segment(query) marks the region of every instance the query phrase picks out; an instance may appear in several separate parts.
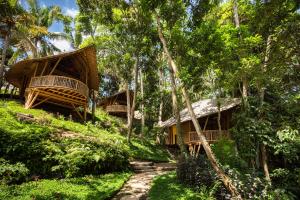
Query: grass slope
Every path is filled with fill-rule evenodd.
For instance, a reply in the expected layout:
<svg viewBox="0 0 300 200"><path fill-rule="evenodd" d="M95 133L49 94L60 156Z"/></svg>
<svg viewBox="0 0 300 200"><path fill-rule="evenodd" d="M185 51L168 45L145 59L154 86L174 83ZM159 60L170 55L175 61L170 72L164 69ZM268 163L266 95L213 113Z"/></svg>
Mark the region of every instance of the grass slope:
<svg viewBox="0 0 300 200"><path fill-rule="evenodd" d="M0 131L12 132L20 134L30 131L36 132L36 134L47 135L44 133L50 133L57 132L58 129L61 130L76 132L83 136L95 138L98 142L104 146L123 150L127 152L130 158L165 162L170 161L170 155L160 146L156 145L153 141L146 139L133 138L131 146L126 143L126 137L119 132L124 131L125 125L120 120L109 115L99 109L96 112L96 126L88 122L86 125L60 118L56 118L51 114L39 109L24 109L23 105L14 101L0 101ZM40 123L38 124L27 124L17 121L14 115L16 113L32 114Z"/></svg>
<svg viewBox="0 0 300 200"><path fill-rule="evenodd" d="M175 172L171 172L169 173L155 177L154 182L153 180L152 186L149 192L149 196L150 200L186 200L213 200L214 198L208 193L210 192L203 188L199 193L184 185L178 182L176 178L176 174Z"/></svg>
<svg viewBox="0 0 300 200"><path fill-rule="evenodd" d="M107 199L115 194L123 185L125 181L127 181L131 174L129 173L113 173L99 176L87 176L80 178L74 178L58 180L44 180L32 182L25 183L21 185L16 185L10 186L0 185L0 199L23 200L33 200L31 199L40 200L62 199L69 200L88 200L88 199L92 200L96 199L101 200Z"/></svg>

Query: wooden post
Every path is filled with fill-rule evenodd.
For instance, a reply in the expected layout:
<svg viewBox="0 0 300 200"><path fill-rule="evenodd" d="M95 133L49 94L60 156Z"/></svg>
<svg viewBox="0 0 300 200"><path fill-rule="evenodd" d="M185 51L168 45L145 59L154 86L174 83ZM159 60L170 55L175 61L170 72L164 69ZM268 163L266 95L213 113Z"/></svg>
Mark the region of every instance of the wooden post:
<svg viewBox="0 0 300 200"><path fill-rule="evenodd" d="M60 61L61 61L62 57L60 57L57 61L55 65L52 69L50 73L48 74L51 75L53 73Z"/></svg>
<svg viewBox="0 0 300 200"><path fill-rule="evenodd" d="M39 64L38 62L35 66L35 69L33 77L35 77L37 72L38 64Z"/></svg>
<svg viewBox="0 0 300 200"><path fill-rule="evenodd" d="M41 73L40 76L43 76L43 74L48 64L48 60L47 60Z"/></svg>

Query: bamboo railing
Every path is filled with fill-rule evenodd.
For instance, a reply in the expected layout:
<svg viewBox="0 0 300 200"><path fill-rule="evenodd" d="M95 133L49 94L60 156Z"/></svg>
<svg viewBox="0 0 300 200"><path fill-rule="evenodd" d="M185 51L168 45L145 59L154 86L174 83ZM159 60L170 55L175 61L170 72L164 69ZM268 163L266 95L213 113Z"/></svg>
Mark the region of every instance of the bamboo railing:
<svg viewBox="0 0 300 200"><path fill-rule="evenodd" d="M125 105L110 105L106 106L106 112L127 112L127 106Z"/></svg>
<svg viewBox="0 0 300 200"><path fill-rule="evenodd" d="M221 132L218 130L207 130L203 131L204 136L206 137L207 141L211 143L216 141L222 138L229 138L230 135L228 130L221 130ZM194 132L189 132L189 142L200 142L199 138L197 134L197 132L193 131Z"/></svg>
<svg viewBox="0 0 300 200"><path fill-rule="evenodd" d="M47 76L40 76L34 77L32 78L30 83L29 88L39 88L43 87L56 88L62 88L74 90L80 94L86 96L84 97L88 97L89 91L89 89L87 85L80 81L73 78L66 77L64 76L59 76L49 75Z"/></svg>

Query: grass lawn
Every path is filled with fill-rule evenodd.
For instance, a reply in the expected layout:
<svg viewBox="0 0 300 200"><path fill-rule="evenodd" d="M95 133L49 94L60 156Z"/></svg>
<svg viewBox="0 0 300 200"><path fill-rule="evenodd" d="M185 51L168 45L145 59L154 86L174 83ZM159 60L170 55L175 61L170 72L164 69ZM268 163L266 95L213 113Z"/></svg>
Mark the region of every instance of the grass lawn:
<svg viewBox="0 0 300 200"><path fill-rule="evenodd" d="M187 186L180 184L176 178L176 174L175 172L172 172L156 177L155 178L153 182L149 194L150 200L197 200L211 200L215 199L209 194L209 192L204 189L198 193L193 190Z"/></svg>
<svg viewBox="0 0 300 200"><path fill-rule="evenodd" d="M24 183L20 185L14 185L10 186L0 185L0 199L15 200L33 200L31 199L40 200L62 199L67 200L81 200L86 199L95 200L93 199L102 200L107 199L111 197L123 186L124 182L128 180L132 173L112 173L99 176L87 176L80 178L74 178L58 180L49 180L45 179L39 181Z"/></svg>

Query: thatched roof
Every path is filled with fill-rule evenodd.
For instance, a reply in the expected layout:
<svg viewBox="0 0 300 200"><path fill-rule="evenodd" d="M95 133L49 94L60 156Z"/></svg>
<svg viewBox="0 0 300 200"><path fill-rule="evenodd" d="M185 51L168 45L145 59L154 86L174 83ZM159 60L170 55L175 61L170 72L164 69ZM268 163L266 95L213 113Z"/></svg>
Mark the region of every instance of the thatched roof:
<svg viewBox="0 0 300 200"><path fill-rule="evenodd" d="M110 100L117 98L120 99L124 99L122 100L127 101L127 94L126 90L122 90L110 96L105 97L99 100L97 104L98 105L100 106L103 105L107 104ZM131 90L129 92L130 94L130 98L132 102L133 91Z"/></svg>
<svg viewBox="0 0 300 200"><path fill-rule="evenodd" d="M217 99L205 99L196 102L192 104L193 109L197 118L208 116L213 114L218 113ZM220 99L221 105L220 110L223 111L228 110L240 104L241 100L238 98L222 98L224 99ZM181 122L183 122L191 120L187 107L180 112ZM173 125L176 124L176 119L173 117L169 119L163 122L162 121L161 127L168 127Z"/></svg>
<svg viewBox="0 0 300 200"><path fill-rule="evenodd" d="M56 55L48 56L40 58L29 59L23 60L11 66L10 70L6 73L6 79L12 84L20 88L22 84L22 78L24 74L31 75L37 62L42 65L48 61L54 62L60 58L63 58L63 60L71 61L75 61L81 63L79 67L85 67L89 69L88 86L91 89L98 91L99 83L96 56L96 50L94 46L90 46L74 51L61 53Z"/></svg>

